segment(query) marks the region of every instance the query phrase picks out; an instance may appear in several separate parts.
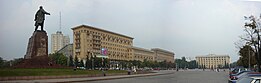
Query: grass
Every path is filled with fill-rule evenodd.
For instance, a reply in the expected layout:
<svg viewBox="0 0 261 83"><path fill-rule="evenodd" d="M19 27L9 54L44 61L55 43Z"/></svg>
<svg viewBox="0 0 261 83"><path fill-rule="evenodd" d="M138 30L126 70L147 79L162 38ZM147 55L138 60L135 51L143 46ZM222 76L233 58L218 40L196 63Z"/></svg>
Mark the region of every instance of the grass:
<svg viewBox="0 0 261 83"><path fill-rule="evenodd" d="M13 69L7 68L9 69L0 69L0 77L15 76L54 76L71 75L87 75L98 74L102 74L102 71L98 70L79 70L79 69L75 71L72 69L54 69L50 68L40 69L35 68L29 69ZM119 70L109 70L105 72L110 74L114 73L127 73L127 71Z"/></svg>

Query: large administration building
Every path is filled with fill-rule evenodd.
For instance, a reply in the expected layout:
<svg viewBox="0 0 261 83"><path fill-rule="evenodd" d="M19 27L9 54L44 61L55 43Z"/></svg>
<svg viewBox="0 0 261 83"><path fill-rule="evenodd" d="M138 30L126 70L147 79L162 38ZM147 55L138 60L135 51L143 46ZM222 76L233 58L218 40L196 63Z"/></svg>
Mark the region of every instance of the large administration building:
<svg viewBox="0 0 261 83"><path fill-rule="evenodd" d="M230 57L227 55L222 55L208 54L210 55L202 56L196 56L196 60L197 64L201 66L201 67L210 68L208 69L214 68L223 67L229 64L230 62Z"/></svg>
<svg viewBox="0 0 261 83"><path fill-rule="evenodd" d="M106 55L109 59L114 60L138 60L142 61L146 59L149 60L154 61L158 61L158 62L166 60L168 62L174 62L174 53L169 51L164 50L159 48L154 48L150 50L142 48L134 47L133 44L133 40L134 38L124 35L113 32L98 28L90 26L85 25L81 25L76 27L72 28L73 32L73 55L78 57L81 60L85 60L87 56L100 55L101 55L101 49L106 49Z"/></svg>

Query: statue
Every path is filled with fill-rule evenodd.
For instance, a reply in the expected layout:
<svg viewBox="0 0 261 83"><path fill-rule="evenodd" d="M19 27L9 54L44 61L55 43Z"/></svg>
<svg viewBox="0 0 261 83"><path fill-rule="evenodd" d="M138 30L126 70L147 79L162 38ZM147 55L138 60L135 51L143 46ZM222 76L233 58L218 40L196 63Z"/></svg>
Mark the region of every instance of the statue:
<svg viewBox="0 0 261 83"><path fill-rule="evenodd" d="M35 24L35 32L37 30L39 25L41 26L41 31L45 31L43 29L45 17L45 13L46 15L50 15L50 13L46 12L41 5L40 8L35 15L35 20L34 18Z"/></svg>

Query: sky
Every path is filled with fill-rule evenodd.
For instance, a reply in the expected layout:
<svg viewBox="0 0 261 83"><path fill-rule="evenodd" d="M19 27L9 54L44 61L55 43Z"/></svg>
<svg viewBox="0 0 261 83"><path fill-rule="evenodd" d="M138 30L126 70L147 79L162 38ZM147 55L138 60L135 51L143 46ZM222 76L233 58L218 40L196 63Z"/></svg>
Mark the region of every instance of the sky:
<svg viewBox="0 0 261 83"><path fill-rule="evenodd" d="M61 12L61 30L64 35L69 35L72 44L73 35L71 28L78 26L83 24L100 28L125 35L133 37L134 46L148 49L155 48L161 48L175 53L175 58L186 57L194 58L195 56L212 54L223 55L229 55L232 62L236 61L239 57L237 48L234 43L240 40L239 36L243 35L244 16L254 15L258 17L261 13L261 2L257 0L0 0L0 56L6 60L11 60L11 59L24 57L29 39L34 30L34 15L41 5L44 9L52 15L46 17L44 28L48 34L49 46L49 54L51 51L50 45L51 35L59 29L59 18L60 20L59 12Z"/></svg>

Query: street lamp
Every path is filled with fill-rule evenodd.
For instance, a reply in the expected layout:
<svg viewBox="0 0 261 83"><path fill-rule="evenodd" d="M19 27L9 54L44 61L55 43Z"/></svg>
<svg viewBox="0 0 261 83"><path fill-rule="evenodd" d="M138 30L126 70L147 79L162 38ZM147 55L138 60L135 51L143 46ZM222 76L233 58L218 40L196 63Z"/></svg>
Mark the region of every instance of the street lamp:
<svg viewBox="0 0 261 83"><path fill-rule="evenodd" d="M249 59L248 57L249 61L249 70L250 68L250 58L251 60L250 53L250 47L248 50Z"/></svg>

